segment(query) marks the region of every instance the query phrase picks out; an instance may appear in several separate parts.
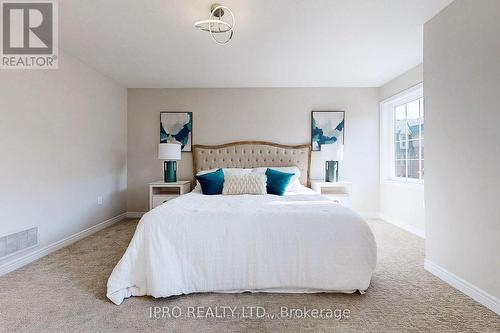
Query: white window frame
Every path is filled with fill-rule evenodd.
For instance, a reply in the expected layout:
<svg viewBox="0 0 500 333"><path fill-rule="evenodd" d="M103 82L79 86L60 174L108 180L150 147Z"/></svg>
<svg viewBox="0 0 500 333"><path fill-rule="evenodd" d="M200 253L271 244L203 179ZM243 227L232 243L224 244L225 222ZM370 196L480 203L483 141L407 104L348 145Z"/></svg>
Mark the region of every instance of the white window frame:
<svg viewBox="0 0 500 333"><path fill-rule="evenodd" d="M423 97L423 83L418 84L395 95L385 100L380 103L380 179L381 183L392 182L396 182L418 184L424 184L424 179L420 179L401 177L395 176L395 159L394 148L395 144L394 135L394 108L397 106L402 105Z"/></svg>

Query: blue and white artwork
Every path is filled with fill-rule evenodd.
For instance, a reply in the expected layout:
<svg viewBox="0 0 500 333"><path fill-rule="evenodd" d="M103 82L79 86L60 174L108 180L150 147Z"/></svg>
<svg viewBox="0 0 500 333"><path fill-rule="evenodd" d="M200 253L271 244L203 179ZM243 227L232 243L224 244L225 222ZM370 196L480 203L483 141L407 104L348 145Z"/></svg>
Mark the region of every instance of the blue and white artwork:
<svg viewBox="0 0 500 333"><path fill-rule="evenodd" d="M160 119L160 143L177 143L181 145L183 151L188 152L192 151L192 112L161 112Z"/></svg>
<svg viewBox="0 0 500 333"><path fill-rule="evenodd" d="M344 129L345 111L312 111L311 132L311 142L313 151L321 151L321 144L332 144L338 142L343 145L344 143Z"/></svg>

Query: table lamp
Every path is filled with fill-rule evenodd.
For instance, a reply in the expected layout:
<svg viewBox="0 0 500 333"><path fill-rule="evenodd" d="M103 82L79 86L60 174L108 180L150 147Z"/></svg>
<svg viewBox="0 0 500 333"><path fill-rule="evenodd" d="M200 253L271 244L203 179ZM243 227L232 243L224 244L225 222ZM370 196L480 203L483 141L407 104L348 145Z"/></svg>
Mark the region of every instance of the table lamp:
<svg viewBox="0 0 500 333"><path fill-rule="evenodd" d="M338 177L339 161L343 161L343 145L337 142L330 144L321 144L321 154L323 159L325 159L325 182L338 182Z"/></svg>
<svg viewBox="0 0 500 333"><path fill-rule="evenodd" d="M181 159L181 145L174 143L160 143L158 147L158 159L164 160L164 182L177 182L176 171L177 167L176 166L176 161Z"/></svg>

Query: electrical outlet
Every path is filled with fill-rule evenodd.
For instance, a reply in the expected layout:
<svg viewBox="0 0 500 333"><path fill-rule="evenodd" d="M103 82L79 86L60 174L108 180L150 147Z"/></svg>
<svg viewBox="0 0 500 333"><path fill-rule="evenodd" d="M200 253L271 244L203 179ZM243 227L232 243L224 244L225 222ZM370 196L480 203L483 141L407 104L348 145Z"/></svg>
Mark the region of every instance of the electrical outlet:
<svg viewBox="0 0 500 333"><path fill-rule="evenodd" d="M98 205L102 205L103 204L103 200L102 196L98 196L97 199L97 201Z"/></svg>

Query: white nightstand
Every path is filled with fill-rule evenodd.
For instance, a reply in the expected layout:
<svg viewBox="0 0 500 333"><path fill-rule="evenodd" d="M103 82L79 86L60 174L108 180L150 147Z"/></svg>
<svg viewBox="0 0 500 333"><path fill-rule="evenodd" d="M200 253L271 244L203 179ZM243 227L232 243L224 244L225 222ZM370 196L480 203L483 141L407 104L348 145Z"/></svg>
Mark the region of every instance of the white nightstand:
<svg viewBox="0 0 500 333"><path fill-rule="evenodd" d="M347 207L351 207L352 203L351 195L351 191L352 183L343 181L339 182L326 182L322 180L311 180L311 187L314 191L331 199Z"/></svg>
<svg viewBox="0 0 500 333"><path fill-rule="evenodd" d="M158 181L149 183L149 208L150 210L162 204L167 201L189 192L190 192L191 188L191 181L187 180L179 180L181 181L167 183L163 181Z"/></svg>

